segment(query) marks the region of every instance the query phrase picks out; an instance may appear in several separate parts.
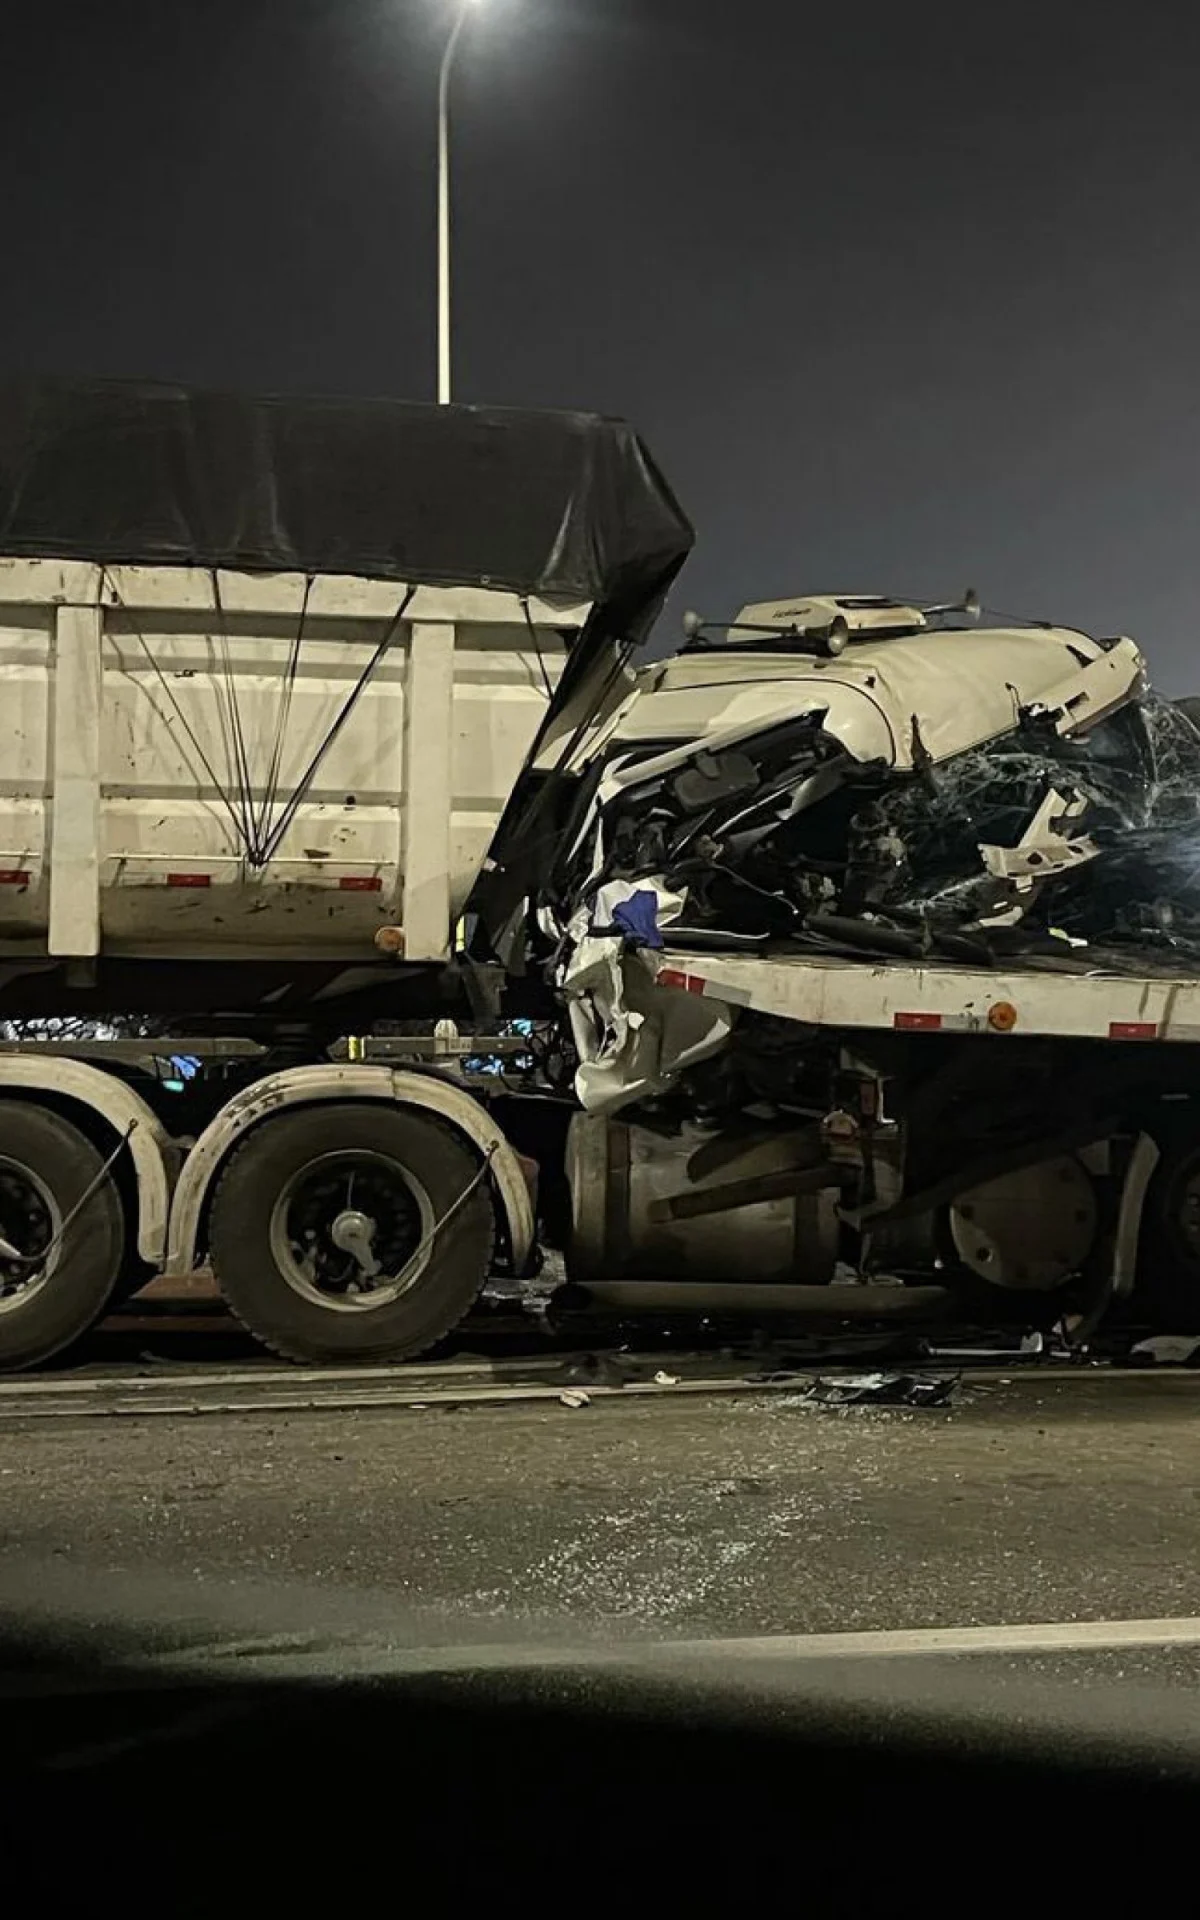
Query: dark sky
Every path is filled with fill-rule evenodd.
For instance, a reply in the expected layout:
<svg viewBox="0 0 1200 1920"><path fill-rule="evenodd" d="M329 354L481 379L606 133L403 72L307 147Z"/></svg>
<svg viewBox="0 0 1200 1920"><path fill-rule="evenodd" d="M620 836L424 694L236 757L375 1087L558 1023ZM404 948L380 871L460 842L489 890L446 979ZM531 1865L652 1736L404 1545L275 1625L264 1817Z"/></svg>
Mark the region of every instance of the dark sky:
<svg viewBox="0 0 1200 1920"><path fill-rule="evenodd" d="M755 0L483 0L456 76L456 397L486 402L578 406L625 414L645 432L699 529L682 599L716 615L748 599L803 589L945 594L974 583L993 606L1138 636L1168 691L1200 691L1196 526L1200 505L1200 35L1183 5L1133 6L1110 28L1096 6L820 6ZM4 184L0 365L255 387L432 397L434 80L447 0L58 0L5 12L0 172Z"/></svg>

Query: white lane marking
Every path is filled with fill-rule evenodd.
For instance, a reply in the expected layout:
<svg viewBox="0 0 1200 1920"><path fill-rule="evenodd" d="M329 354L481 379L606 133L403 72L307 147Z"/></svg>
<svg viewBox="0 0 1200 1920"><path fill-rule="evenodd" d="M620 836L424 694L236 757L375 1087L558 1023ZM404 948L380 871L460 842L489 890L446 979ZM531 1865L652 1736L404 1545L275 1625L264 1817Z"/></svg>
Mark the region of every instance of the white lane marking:
<svg viewBox="0 0 1200 1920"><path fill-rule="evenodd" d="M674 1641L556 1644L552 1637L543 1644L493 1642L407 1647L349 1640L337 1650L338 1670L426 1674L559 1668L650 1669L660 1675L679 1665L691 1672L706 1664L809 1661L1012 1653L1061 1653L1200 1645L1200 1618L1071 1622L890 1630ZM236 1657L238 1666L292 1672L308 1656L318 1670L330 1660L329 1646L322 1644L310 1656L301 1636L295 1646L277 1637L179 1648L152 1658L151 1665L184 1666L199 1657L207 1663Z"/></svg>
<svg viewBox="0 0 1200 1920"><path fill-rule="evenodd" d="M1062 1652L1129 1648L1200 1645L1200 1616L1151 1619L1050 1622L782 1635L665 1644L659 1651L668 1656L718 1653L723 1657L766 1659L869 1657L926 1654L966 1654L1020 1652Z"/></svg>

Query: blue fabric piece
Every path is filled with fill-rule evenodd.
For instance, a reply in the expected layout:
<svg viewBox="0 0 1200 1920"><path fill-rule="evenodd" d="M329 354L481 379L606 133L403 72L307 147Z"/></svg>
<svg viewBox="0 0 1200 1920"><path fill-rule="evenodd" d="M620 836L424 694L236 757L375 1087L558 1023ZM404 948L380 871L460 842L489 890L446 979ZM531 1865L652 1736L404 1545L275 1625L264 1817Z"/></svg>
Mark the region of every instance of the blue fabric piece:
<svg viewBox="0 0 1200 1920"><path fill-rule="evenodd" d="M627 944L634 948L662 949L665 943L657 924L658 899L655 893L648 889L641 889L613 909L613 922L623 935Z"/></svg>

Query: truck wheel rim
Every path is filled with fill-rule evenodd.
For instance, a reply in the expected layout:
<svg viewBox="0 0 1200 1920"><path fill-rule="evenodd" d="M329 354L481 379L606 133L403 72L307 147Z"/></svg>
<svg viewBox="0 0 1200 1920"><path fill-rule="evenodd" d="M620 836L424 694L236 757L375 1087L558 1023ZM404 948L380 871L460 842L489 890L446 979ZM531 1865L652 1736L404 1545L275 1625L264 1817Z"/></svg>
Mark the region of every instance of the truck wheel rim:
<svg viewBox="0 0 1200 1920"><path fill-rule="evenodd" d="M35 1255L47 1248L61 1229L62 1215L54 1196L40 1178L21 1163L0 1154L0 1238L25 1256ZM0 1314L21 1309L47 1283L58 1263L58 1248L42 1268L0 1256Z"/></svg>
<svg viewBox="0 0 1200 1920"><path fill-rule="evenodd" d="M426 1271L434 1250L430 1240L437 1218L427 1190L410 1170L384 1154L366 1151L343 1151L314 1157L292 1175L280 1191L272 1211L269 1234L272 1257L279 1274L298 1295L325 1310L357 1314L378 1311L409 1291ZM356 1230L338 1244L334 1228L352 1219ZM366 1272L362 1256L367 1252L379 1271Z"/></svg>

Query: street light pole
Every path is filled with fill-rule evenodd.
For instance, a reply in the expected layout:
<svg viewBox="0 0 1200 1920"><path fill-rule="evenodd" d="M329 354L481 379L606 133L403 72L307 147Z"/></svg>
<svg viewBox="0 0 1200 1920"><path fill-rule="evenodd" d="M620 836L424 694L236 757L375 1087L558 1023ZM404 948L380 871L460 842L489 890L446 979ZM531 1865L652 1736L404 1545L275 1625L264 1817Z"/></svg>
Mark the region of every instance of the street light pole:
<svg viewBox="0 0 1200 1920"><path fill-rule="evenodd" d="M459 10L448 38L440 69L438 96L438 312L437 317L438 405L448 405L451 400L450 220L449 135L448 95L455 54L474 0L460 0Z"/></svg>

